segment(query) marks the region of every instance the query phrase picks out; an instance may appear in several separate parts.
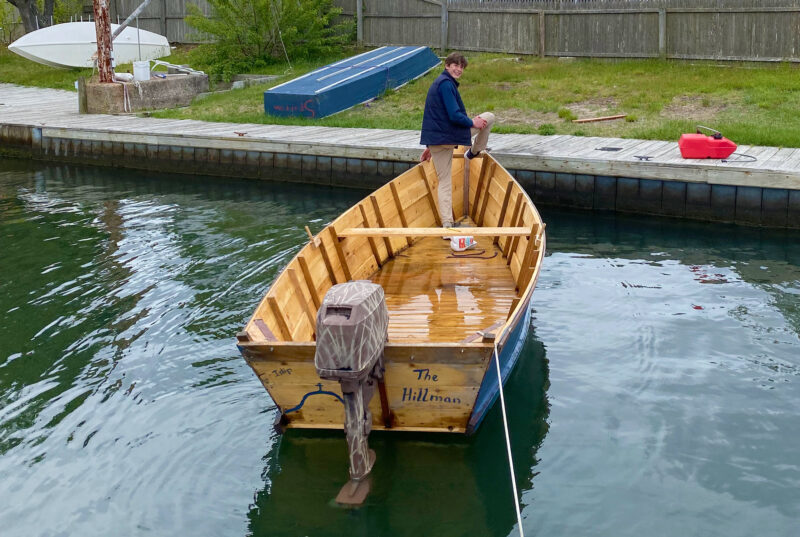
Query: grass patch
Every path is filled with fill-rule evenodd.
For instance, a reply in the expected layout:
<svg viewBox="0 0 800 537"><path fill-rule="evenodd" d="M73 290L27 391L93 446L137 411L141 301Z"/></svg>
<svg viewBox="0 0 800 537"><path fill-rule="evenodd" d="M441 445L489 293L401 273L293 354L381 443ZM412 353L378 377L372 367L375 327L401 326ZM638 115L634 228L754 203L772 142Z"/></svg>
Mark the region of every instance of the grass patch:
<svg viewBox="0 0 800 537"><path fill-rule="evenodd" d="M4 45L0 49L0 82L39 87L62 89L75 91L74 83L80 76L91 76L92 69L59 69L33 62L10 51Z"/></svg>
<svg viewBox="0 0 800 537"><path fill-rule="evenodd" d="M470 63L461 80L461 94L471 115L490 110L498 117L494 131L504 133L539 133L670 140L677 140L682 132L693 132L697 124L716 128L738 143L800 148L800 125L796 120L796 112L800 107L800 73L793 64L688 62L682 61L584 59L566 63L556 59L484 53L469 55ZM357 52L348 49L340 54L292 65L291 72L285 63L261 68L258 73L281 75L273 84L219 93L196 101L189 107L153 113L156 117L184 118L211 121L419 130L421 122L425 96L430 84L439 73L438 69L396 91L391 91L371 102L320 120L266 117L263 108L263 92L270 87ZM73 82L83 70L65 71L38 65L10 53L4 47L0 52L0 81L22 84L71 89ZM182 47L166 60L202 69L202 49ZM573 124L572 119L604 116L627 113L628 120Z"/></svg>

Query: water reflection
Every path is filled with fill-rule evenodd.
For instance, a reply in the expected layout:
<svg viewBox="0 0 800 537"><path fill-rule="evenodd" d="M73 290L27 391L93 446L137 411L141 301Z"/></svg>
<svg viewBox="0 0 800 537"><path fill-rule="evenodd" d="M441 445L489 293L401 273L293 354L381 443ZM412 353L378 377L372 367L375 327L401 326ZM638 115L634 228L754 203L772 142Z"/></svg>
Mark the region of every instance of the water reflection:
<svg viewBox="0 0 800 537"><path fill-rule="evenodd" d="M688 223L670 231L671 221L551 212L547 217L551 253L536 296L539 309L547 312L538 334L547 343L551 369L552 430L542 455L544 480L552 497L526 492L534 507L525 511L546 534L607 534L626 535L683 533L709 535L788 534L800 516L800 507L794 498L800 474L791 439L800 433L798 418L798 303L792 299L800 290L800 252L797 232L778 232ZM554 520L542 512L569 501L593 514L608 513L601 520L577 515L568 521ZM615 489L619 495L612 500L600 491Z"/></svg>
<svg viewBox="0 0 800 537"><path fill-rule="evenodd" d="M378 453L375 491L367 507L353 512L336 508L331 501L346 478L347 452L341 434L292 432L280 438L270 430L276 411L263 388L236 351L233 338L280 269L306 241L304 226L317 230L364 196L364 192L61 166L0 159L0 490L2 535L342 535L501 535L516 534L499 409L495 406L472 439L407 434L373 434L372 443ZM800 234L669 220L545 210L549 251L534 299L534 329L508 387L511 434L526 534L554 536L793 535L800 517L797 500L800 381Z"/></svg>
<svg viewBox="0 0 800 537"><path fill-rule="evenodd" d="M351 510L336 506L333 500L346 479L348 460L343 434L289 430L278 440L273 451L265 456L265 461L279 461L265 467L266 486L258 495L249 516L249 530L255 535L506 535L516 524L500 408L495 405L474 437L372 432L369 446L376 451L377 461L373 471L373 490L362 509ZM519 364L506 385L506 398L515 403L509 410L509 424L518 486L529 489L533 486L537 462L537 451L548 431L548 363L543 345L532 335L524 346Z"/></svg>

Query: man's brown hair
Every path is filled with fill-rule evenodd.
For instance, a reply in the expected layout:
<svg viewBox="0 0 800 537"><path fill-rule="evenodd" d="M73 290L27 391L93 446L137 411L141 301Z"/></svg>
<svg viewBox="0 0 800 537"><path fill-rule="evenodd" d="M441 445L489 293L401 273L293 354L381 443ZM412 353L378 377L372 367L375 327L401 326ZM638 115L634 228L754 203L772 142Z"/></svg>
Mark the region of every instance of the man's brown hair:
<svg viewBox="0 0 800 537"><path fill-rule="evenodd" d="M445 60L445 66L453 64L459 64L462 68L466 68L468 64L466 57L462 54L457 52L453 52L448 55Z"/></svg>

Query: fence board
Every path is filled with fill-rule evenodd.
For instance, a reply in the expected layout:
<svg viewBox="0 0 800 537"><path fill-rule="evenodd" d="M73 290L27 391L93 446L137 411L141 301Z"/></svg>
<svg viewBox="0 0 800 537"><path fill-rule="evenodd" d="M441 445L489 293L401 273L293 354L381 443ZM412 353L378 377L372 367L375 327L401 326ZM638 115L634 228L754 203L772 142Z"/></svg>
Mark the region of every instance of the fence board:
<svg viewBox="0 0 800 537"><path fill-rule="evenodd" d="M491 12L485 13L471 11L453 11L449 13L448 42L448 48L466 50L492 51L529 54L538 54L539 41L538 22L538 12L518 13Z"/></svg>
<svg viewBox="0 0 800 537"><path fill-rule="evenodd" d="M574 13L545 14L545 51L546 55L567 56L592 56L639 57L658 56L659 31L658 11L641 13L573 12Z"/></svg>

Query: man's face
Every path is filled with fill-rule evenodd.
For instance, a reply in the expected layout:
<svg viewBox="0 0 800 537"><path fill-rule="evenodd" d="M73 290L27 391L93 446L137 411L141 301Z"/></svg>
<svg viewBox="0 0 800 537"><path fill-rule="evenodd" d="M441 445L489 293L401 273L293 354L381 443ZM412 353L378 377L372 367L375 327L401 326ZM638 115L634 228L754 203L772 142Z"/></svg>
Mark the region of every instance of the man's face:
<svg viewBox="0 0 800 537"><path fill-rule="evenodd" d="M445 69L454 79L459 79L463 72L463 68L460 64L456 63L453 63L446 65Z"/></svg>

